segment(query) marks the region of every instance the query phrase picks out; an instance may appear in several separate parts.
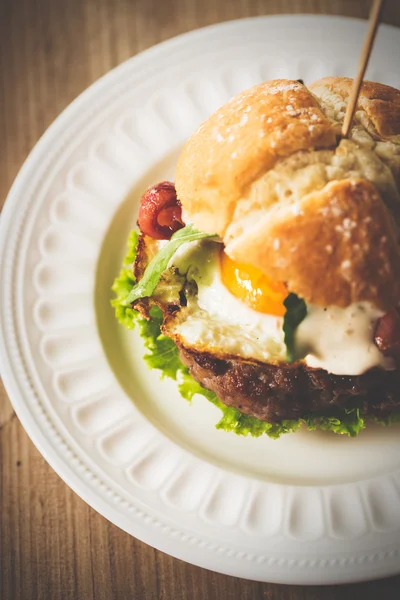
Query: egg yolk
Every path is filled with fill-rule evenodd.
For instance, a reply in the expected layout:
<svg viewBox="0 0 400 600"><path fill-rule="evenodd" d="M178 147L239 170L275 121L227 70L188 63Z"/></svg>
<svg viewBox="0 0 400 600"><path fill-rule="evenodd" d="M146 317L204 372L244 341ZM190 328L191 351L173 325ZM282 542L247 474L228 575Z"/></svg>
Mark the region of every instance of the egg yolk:
<svg viewBox="0 0 400 600"><path fill-rule="evenodd" d="M253 266L237 262L233 260L223 251L220 252L220 269L222 282L230 292L254 310L276 316L283 316L286 310L283 303L288 293L285 285L281 282L276 282L272 280L260 270Z"/></svg>

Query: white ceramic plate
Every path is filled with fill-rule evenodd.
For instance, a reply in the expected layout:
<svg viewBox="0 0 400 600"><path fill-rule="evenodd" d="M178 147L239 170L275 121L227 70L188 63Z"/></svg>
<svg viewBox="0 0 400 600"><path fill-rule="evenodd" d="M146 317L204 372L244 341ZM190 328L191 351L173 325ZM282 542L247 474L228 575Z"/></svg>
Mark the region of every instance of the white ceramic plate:
<svg viewBox="0 0 400 600"><path fill-rule="evenodd" d="M286 583L316 583L347 582L393 574L400 571L400 429L371 428L354 441L329 434L300 432L278 440L243 438L213 429L219 414L217 409L199 397L190 407L179 395L173 381L159 381L157 373L148 371L141 358L144 349L136 333L127 334L115 321L109 304L111 282L118 272L128 232L134 226L140 194L149 185L172 175L180 146L202 120L234 94L262 80L279 77L302 78L307 82L325 75L353 75L366 23L342 18L285 16L252 19L223 24L178 37L127 61L88 89L56 120L29 156L11 191L1 219L1 353L4 382L19 418L39 450L69 485L93 507L124 530L167 553L212 570L253 579ZM399 30L381 26L369 71L369 78L400 87L400 75L389 58L396 56L400 41Z"/></svg>

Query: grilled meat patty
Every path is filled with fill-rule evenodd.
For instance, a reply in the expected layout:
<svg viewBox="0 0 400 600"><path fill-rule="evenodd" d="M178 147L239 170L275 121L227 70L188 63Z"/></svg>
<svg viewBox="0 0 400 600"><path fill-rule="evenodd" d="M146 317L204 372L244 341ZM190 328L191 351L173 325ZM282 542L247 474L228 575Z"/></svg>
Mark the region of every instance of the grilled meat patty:
<svg viewBox="0 0 400 600"><path fill-rule="evenodd" d="M360 376L343 376L333 375L322 369L314 369L304 364L286 365L276 365L247 360L240 358L222 360L204 352L197 352L186 347L178 342L182 362L189 367L191 374L202 386L215 392L225 405L234 407L242 412L267 422L275 422L287 419L297 419L308 416L335 416L339 409L359 407L364 415L382 418L389 416L394 409L400 407L400 372L373 369Z"/></svg>
<svg viewBox="0 0 400 600"><path fill-rule="evenodd" d="M145 318L149 317L149 309L154 303L161 308L164 316L163 331L174 339L179 349L181 360L189 369L193 378L206 388L215 392L220 400L227 406L233 406L243 413L271 423L287 419L323 416L334 416L344 409L359 407L364 416L387 418L395 408L400 408L400 370L386 371L376 368L358 376L345 376L333 375L322 369L314 369L301 362L291 365L283 363L274 364L228 355L215 354L190 347L180 336L171 335L170 323L186 303L185 297L181 293L179 302L166 303L146 298L135 302L134 306ZM141 235L139 240L134 268L134 273L137 280L141 278L149 260L154 242L151 238Z"/></svg>

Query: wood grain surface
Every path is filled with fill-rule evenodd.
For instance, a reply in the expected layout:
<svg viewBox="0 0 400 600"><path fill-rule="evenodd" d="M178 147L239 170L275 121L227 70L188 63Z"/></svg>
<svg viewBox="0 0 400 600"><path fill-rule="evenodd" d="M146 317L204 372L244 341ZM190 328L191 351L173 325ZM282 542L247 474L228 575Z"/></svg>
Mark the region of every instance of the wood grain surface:
<svg viewBox="0 0 400 600"><path fill-rule="evenodd" d="M138 599L143 600L305 600L400 599L400 577L353 586L331 587L292 587L252 582L217 574L192 566L161 553L129 536L97 514L69 489L47 464L24 432L2 387L0 394L0 600ZM221 21L256 15L303 12L339 14L367 18L370 5L369 0L158 0L0 0L0 197L2 202L23 161L40 136L60 112L84 89L107 71L140 51L175 35ZM383 21L400 26L400 0L387 0Z"/></svg>

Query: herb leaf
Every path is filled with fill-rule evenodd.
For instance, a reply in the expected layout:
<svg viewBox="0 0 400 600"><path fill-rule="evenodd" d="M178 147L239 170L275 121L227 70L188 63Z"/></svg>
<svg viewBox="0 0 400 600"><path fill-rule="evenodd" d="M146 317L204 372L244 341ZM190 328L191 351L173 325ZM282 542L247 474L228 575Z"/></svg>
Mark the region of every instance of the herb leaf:
<svg viewBox="0 0 400 600"><path fill-rule="evenodd" d="M293 293L290 293L284 301L284 306L286 307L286 311L283 322L284 340L286 347L286 357L288 363L292 363L301 357L295 351L294 343L295 331L298 326L304 319L307 313L307 307L305 301Z"/></svg>
<svg viewBox="0 0 400 600"><path fill-rule="evenodd" d="M142 278L132 289L125 301L125 305L131 304L135 300L152 295L160 279L162 274L166 269L169 262L180 246L185 243L197 240L216 237L216 234L209 234L199 231L193 225L189 225L174 233L169 241L153 258L149 263Z"/></svg>
<svg viewBox="0 0 400 600"><path fill-rule="evenodd" d="M115 316L120 323L128 329L133 329L138 315L137 311L133 310L130 306L125 304L126 299L135 283L135 279L133 274L132 265L136 256L136 250L138 238L138 234L136 230L132 230L129 236L127 244L127 253L123 262L123 266L118 276L115 280L111 289L117 296L110 301L115 310Z"/></svg>

